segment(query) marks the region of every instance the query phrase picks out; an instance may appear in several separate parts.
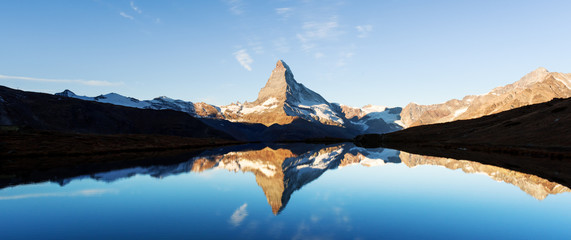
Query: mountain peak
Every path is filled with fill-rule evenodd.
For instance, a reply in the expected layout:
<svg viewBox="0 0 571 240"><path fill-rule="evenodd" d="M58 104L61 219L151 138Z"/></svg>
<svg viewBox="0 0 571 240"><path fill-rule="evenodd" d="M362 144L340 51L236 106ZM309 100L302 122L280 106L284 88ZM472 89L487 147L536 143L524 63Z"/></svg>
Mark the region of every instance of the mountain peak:
<svg viewBox="0 0 571 240"><path fill-rule="evenodd" d="M528 73L517 82L513 84L517 87L525 87L529 85L543 80L549 73L549 72L546 68L540 67L533 71Z"/></svg>
<svg viewBox="0 0 571 240"><path fill-rule="evenodd" d="M542 67L539 67L532 72L541 72L545 73L549 72L546 68Z"/></svg>
<svg viewBox="0 0 571 240"><path fill-rule="evenodd" d="M288 91L288 89L296 88L295 86L299 84L295 80L292 72L287 64L282 60L278 60L275 68L272 72L266 84L260 91L257 98L256 103L262 103L272 97L277 99L279 101L286 101L286 94Z"/></svg>
<svg viewBox="0 0 571 240"><path fill-rule="evenodd" d="M275 67L274 71L279 70L291 71L289 67L284 61L280 59L281 60L278 60L276 64L276 69Z"/></svg>
<svg viewBox="0 0 571 240"><path fill-rule="evenodd" d="M77 95L71 91L72 90L66 89L64 91L60 93L56 93L55 95L59 96L72 97Z"/></svg>

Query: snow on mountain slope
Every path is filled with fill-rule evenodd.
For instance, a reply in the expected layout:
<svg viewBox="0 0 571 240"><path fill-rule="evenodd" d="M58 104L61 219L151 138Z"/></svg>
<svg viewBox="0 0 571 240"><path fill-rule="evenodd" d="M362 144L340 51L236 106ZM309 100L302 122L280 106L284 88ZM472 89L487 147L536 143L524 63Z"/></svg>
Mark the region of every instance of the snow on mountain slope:
<svg viewBox="0 0 571 240"><path fill-rule="evenodd" d="M197 116L194 105L194 103L181 100L177 100L169 98L164 96L158 97L152 100L147 100L141 101L137 99L123 96L119 94L113 93L102 95L95 97L79 96L69 90L66 90L60 93L56 93L56 95L61 96L75 98L89 101L93 101L123 106L130 107L145 109L152 109L159 110L168 109L178 111L185 112L193 116Z"/></svg>
<svg viewBox="0 0 571 240"><path fill-rule="evenodd" d="M403 129L400 120L400 114L401 108L389 108L381 106L369 105L362 108L354 108L329 102L320 95L296 81L290 68L284 61L279 60L265 85L258 93L258 97L254 102L236 103L219 107L204 103L195 103L163 97L143 101L113 93L93 97L79 96L68 90L55 95L77 98L84 100L101 102L130 107L161 110L166 109L185 112L196 117L222 119L236 122L259 123L269 126L275 124L286 125L297 119L303 119L310 122L340 127L352 134L373 133L384 133Z"/></svg>
<svg viewBox="0 0 571 240"><path fill-rule="evenodd" d="M361 108L350 107L346 105L338 104L346 119L364 133L382 133L394 131L402 129L403 125L400 119L401 107L389 108L384 106L368 105Z"/></svg>
<svg viewBox="0 0 571 240"><path fill-rule="evenodd" d="M221 107L221 111L228 120L244 122L248 122L261 123L268 126L275 124L287 124L297 118L304 119L311 122L318 122L329 125L343 126L344 122L342 114L330 103L317 93L309 89L295 80L292 72L288 65L279 59L266 84L260 91L257 100L251 103L247 102L243 104L237 103Z"/></svg>
<svg viewBox="0 0 571 240"><path fill-rule="evenodd" d="M511 84L495 88L486 94L478 95L470 95L466 96L462 99L453 99L444 103L428 105L420 105L415 103L411 103L406 106L401 113L402 121L407 127L430 124L448 122L457 120L472 119L538 103L546 102L554 98L566 98L571 97L571 73L566 73L550 72L546 69L541 67L527 74L519 80Z"/></svg>

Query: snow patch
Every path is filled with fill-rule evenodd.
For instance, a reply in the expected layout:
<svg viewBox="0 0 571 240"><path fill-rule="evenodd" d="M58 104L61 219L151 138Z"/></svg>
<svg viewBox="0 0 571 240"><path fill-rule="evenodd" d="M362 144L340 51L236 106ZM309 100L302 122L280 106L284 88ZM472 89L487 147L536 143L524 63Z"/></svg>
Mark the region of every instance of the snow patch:
<svg viewBox="0 0 571 240"><path fill-rule="evenodd" d="M556 80L561 82L569 89L571 89L571 81L568 79L563 79L556 77L554 77Z"/></svg>
<svg viewBox="0 0 571 240"><path fill-rule="evenodd" d="M455 111L454 114L454 118L458 117L459 116L465 112L467 111L468 107L465 107L461 108Z"/></svg>
<svg viewBox="0 0 571 240"><path fill-rule="evenodd" d="M236 172L241 171L243 172L250 169L257 170L266 176L271 177L275 175L277 170L275 166L270 164L264 164L263 162L253 161L246 159L238 159L238 160L224 163L226 162L221 161L216 167L216 169L224 169Z"/></svg>

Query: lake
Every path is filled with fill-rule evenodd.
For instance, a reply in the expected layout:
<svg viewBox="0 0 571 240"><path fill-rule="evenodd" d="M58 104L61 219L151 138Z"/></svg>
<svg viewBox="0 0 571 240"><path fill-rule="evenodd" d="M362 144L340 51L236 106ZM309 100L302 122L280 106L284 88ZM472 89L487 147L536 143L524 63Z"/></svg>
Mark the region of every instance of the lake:
<svg viewBox="0 0 571 240"><path fill-rule="evenodd" d="M175 163L124 168L65 178L54 176L51 181L6 187L0 190L0 239L351 239L416 239L420 238L505 239L571 239L571 190L567 187L536 176L476 162L418 155L384 148L364 149L351 144L324 145L320 144L264 144L227 147L209 150Z"/></svg>

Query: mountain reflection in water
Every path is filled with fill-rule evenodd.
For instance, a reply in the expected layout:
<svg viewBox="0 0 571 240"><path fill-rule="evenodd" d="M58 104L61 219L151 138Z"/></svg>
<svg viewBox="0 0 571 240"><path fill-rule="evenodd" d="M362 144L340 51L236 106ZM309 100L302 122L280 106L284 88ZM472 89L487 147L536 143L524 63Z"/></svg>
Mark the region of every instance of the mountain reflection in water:
<svg viewBox="0 0 571 240"><path fill-rule="evenodd" d="M442 166L452 170L461 169L466 173L482 173L495 180L511 184L537 199L543 201L548 195L571 191L568 187L533 175L471 161L417 155L390 149L377 148L373 149L360 148L352 144L329 145L309 144L261 145L230 147L207 151L187 161L171 165L158 165L147 167L139 167L123 169L69 178L56 181L62 186L74 180L88 178L108 182L137 175L148 175L158 178L162 178L173 175L191 172L201 172L222 169L234 172L250 172L254 174L257 184L261 187L274 214L279 214L286 206L292 194L297 190L318 178L327 170L340 168L357 164L368 167L402 163L411 168L422 165L433 165Z"/></svg>

